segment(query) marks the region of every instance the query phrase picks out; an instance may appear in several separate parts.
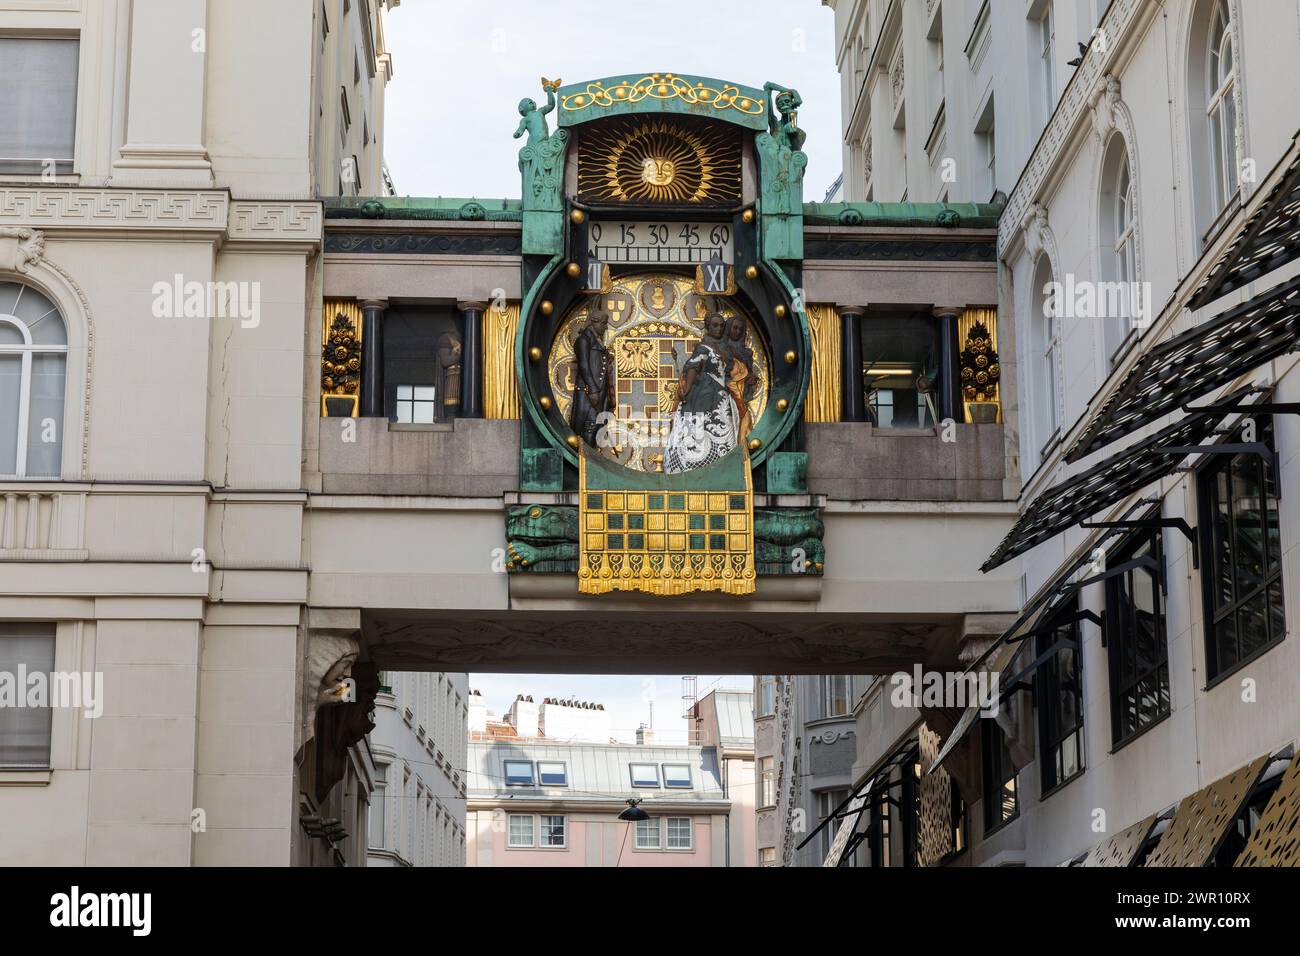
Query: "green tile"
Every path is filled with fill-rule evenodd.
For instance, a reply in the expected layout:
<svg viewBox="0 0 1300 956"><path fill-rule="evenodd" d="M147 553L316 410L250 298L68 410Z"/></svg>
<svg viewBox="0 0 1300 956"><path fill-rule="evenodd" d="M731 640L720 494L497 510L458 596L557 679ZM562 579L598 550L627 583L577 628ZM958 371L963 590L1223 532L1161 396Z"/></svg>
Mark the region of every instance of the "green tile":
<svg viewBox="0 0 1300 956"><path fill-rule="evenodd" d="M689 537L689 546L690 550L705 550L705 540L706 536L703 534L691 534Z"/></svg>
<svg viewBox="0 0 1300 956"><path fill-rule="evenodd" d="M651 494L649 497L649 510L663 510L665 501L665 496L662 494Z"/></svg>
<svg viewBox="0 0 1300 956"><path fill-rule="evenodd" d="M746 507L746 497L743 495L731 495L729 501L729 506L731 511L743 511Z"/></svg>
<svg viewBox="0 0 1300 956"><path fill-rule="evenodd" d="M727 528L727 516L722 514L709 515L709 528L713 531L725 531Z"/></svg>
<svg viewBox="0 0 1300 956"><path fill-rule="evenodd" d="M611 534L607 536L607 548L610 550L622 550L624 546L623 542L625 537L621 534Z"/></svg>
<svg viewBox="0 0 1300 956"><path fill-rule="evenodd" d="M632 513L627 516L628 520L628 528L635 530L644 530L645 526L645 515L641 513Z"/></svg>
<svg viewBox="0 0 1300 956"><path fill-rule="evenodd" d="M702 514L691 514L689 517L689 530L694 531L701 531L705 530L705 516Z"/></svg>
<svg viewBox="0 0 1300 956"><path fill-rule="evenodd" d="M603 509L604 503L604 499L603 494L588 494L587 499L587 509L598 510Z"/></svg>
<svg viewBox="0 0 1300 956"><path fill-rule="evenodd" d="M685 508L686 504L686 496L683 494L669 494L669 508L675 510L681 510Z"/></svg>
<svg viewBox="0 0 1300 956"><path fill-rule="evenodd" d="M607 528L610 530L622 530L624 527L624 515L611 513L607 515Z"/></svg>
<svg viewBox="0 0 1300 956"><path fill-rule="evenodd" d="M713 534L709 536L710 544L710 549L715 551L726 550L726 535L722 534Z"/></svg>
<svg viewBox="0 0 1300 956"><path fill-rule="evenodd" d="M628 546L628 550L645 550L645 539L643 534L634 533L627 536Z"/></svg>

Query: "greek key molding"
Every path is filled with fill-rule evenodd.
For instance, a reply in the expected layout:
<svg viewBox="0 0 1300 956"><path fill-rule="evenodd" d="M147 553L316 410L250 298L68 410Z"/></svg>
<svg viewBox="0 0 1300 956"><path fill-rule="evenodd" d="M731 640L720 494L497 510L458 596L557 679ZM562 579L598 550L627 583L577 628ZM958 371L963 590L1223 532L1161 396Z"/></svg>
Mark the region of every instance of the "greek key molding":
<svg viewBox="0 0 1300 956"><path fill-rule="evenodd" d="M0 223L39 227L43 229L74 228L131 229L225 229L228 221L230 201L227 193L219 191L167 191L24 187L0 189Z"/></svg>
<svg viewBox="0 0 1300 956"><path fill-rule="evenodd" d="M318 202L250 202L234 201L231 206L229 232L230 239L262 241L305 241L319 243L323 233L323 208Z"/></svg>
<svg viewBox="0 0 1300 956"><path fill-rule="evenodd" d="M1107 38L1103 53L1095 40L1068 84L1005 209L998 238L998 257L1003 257L1012 241L1019 233L1029 206L1037 201L1045 180L1056 165L1063 149L1085 117L1091 120L1095 98L1099 89L1106 90L1105 77L1120 47L1120 38L1126 34L1138 12L1143 0L1113 0L1099 28Z"/></svg>

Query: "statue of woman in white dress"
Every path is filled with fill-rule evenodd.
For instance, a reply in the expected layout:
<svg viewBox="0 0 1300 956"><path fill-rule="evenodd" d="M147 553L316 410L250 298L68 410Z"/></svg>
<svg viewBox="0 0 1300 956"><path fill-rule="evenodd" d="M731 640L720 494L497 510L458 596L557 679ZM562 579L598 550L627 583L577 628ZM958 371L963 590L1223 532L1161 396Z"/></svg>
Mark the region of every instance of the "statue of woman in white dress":
<svg viewBox="0 0 1300 956"><path fill-rule="evenodd" d="M674 412L664 454L664 473L681 473L714 463L734 449L738 441L739 423L736 406L728 387L733 360L725 340L726 320L719 312L708 314L705 323L706 333L685 364L677 392L678 403Z"/></svg>

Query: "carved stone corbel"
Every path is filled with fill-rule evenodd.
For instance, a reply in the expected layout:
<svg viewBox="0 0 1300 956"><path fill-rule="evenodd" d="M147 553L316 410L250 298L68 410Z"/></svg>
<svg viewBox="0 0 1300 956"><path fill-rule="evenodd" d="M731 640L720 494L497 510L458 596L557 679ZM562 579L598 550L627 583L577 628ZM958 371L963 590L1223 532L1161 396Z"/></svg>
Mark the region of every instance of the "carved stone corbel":
<svg viewBox="0 0 1300 956"><path fill-rule="evenodd" d="M1044 247L1044 235L1048 227L1046 207L1039 203L1032 203L1026 212L1021 224L1024 235L1024 244L1031 258L1036 258Z"/></svg>
<svg viewBox="0 0 1300 956"><path fill-rule="evenodd" d="M1120 80L1112 74L1108 74L1099 80L1096 88L1090 99L1092 114L1093 129L1100 142L1104 142L1116 125L1116 109L1120 101L1121 93Z"/></svg>
<svg viewBox="0 0 1300 956"><path fill-rule="evenodd" d="M45 236L43 232L25 227L0 226L0 271L26 274L28 266L41 260L44 255Z"/></svg>

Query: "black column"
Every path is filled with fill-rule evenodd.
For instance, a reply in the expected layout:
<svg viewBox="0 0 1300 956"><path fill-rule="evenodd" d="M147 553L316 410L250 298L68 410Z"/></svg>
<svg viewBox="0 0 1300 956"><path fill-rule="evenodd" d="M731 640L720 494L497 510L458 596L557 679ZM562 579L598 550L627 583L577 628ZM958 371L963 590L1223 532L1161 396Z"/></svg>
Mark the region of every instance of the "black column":
<svg viewBox="0 0 1300 956"><path fill-rule="evenodd" d="M384 300L368 300L363 302L362 359L360 415L364 417L386 417L384 383L383 317L388 303Z"/></svg>
<svg viewBox="0 0 1300 956"><path fill-rule="evenodd" d="M958 307L942 306L932 310L937 319L939 346L939 375L937 405L940 419L951 417L959 424L964 422L964 414L959 414L958 390L959 378L957 363L959 352L957 340L957 318L962 309Z"/></svg>
<svg viewBox="0 0 1300 956"><path fill-rule="evenodd" d="M857 307L841 307L839 311L841 320L841 420L845 422L860 422L866 420L864 402L864 385L862 363L862 322L864 310Z"/></svg>
<svg viewBox="0 0 1300 956"><path fill-rule="evenodd" d="M462 317L462 365L460 418L482 418L484 413L483 390L483 319L487 304L481 302L459 302L458 306Z"/></svg>

